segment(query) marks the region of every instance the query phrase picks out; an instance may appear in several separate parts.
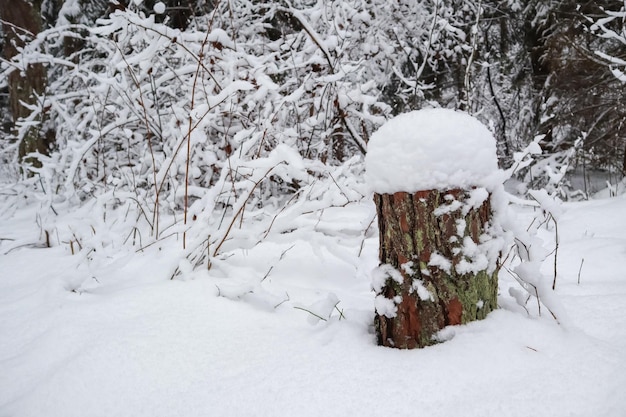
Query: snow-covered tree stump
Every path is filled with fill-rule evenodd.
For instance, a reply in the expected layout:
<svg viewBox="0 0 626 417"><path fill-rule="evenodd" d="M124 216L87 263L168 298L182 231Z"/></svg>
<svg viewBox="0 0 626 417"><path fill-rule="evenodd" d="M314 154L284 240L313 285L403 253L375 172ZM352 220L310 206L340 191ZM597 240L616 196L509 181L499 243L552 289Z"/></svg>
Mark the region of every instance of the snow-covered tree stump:
<svg viewBox="0 0 626 417"><path fill-rule="evenodd" d="M490 198L499 185L495 141L485 126L467 114L443 109L428 109L401 115L387 122L371 138L366 159L366 178L373 190L378 217L380 244L379 256L381 264L373 274L373 287L376 292L376 313L375 324L379 345L401 348L423 347L438 342L438 332L445 327L483 318L497 306L497 265L501 243L493 216Z"/></svg>

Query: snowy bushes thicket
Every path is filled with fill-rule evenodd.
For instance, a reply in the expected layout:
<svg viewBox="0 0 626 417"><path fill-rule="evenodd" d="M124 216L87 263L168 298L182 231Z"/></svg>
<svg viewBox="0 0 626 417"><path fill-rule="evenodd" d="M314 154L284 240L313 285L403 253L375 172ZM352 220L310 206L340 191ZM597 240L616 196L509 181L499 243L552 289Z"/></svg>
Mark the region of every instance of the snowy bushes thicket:
<svg viewBox="0 0 626 417"><path fill-rule="evenodd" d="M39 199L50 213L92 200L100 203L106 213L117 208L137 219L131 230L141 230L153 240L182 233L187 257L204 258L188 251L216 255L246 220L270 219L285 211L285 204L320 198L319 183L326 190L340 190L341 205L354 198L355 191L340 184L354 180L355 156L364 154L368 135L393 111L383 100L390 71L401 81L392 93L399 97L417 96L433 86L422 81L424 73L438 65L436 56L462 54L463 31L451 25L452 9L441 2L412 8L407 4L387 5L358 0L347 2L242 2L234 6L223 2L185 31L173 29L129 7L97 21L95 28L60 19L58 26L42 32L9 63L3 63L3 75L39 61L49 67L48 89L28 119L19 122L16 140L2 142L2 159L23 186L11 190ZM16 161L16 144L29 126L44 118L53 122L56 132L56 146L49 156L36 155L43 167L21 166ZM63 57L63 44L69 37L83 45L77 52ZM409 45L424 45L408 56Z"/></svg>

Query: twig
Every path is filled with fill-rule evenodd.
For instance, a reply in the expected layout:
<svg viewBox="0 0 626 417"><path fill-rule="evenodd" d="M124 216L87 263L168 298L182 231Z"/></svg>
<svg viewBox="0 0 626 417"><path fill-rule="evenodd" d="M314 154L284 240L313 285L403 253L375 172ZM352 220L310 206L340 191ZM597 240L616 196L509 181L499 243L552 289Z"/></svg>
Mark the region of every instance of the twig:
<svg viewBox="0 0 626 417"><path fill-rule="evenodd" d="M139 94L139 103L142 108L144 121L146 129L146 137L152 163L152 173L154 183L155 197L152 227L153 234L158 238L159 232L159 192L160 192L157 179L157 168L155 155L152 142L152 131L146 106L143 95L142 87L132 67L128 62L122 50L116 42L115 46L120 54L137 89Z"/></svg>
<svg viewBox="0 0 626 417"><path fill-rule="evenodd" d="M143 245L142 240L141 232L137 227L133 227L132 229L126 238L123 243L126 244L126 243L130 238L132 234L133 238L133 247L135 244L135 240L138 235L139 237L139 243L140 247Z"/></svg>
<svg viewBox="0 0 626 417"><path fill-rule="evenodd" d="M286 254L286 253L292 249L297 245L295 244L293 244L293 245L286 249L282 252L280 258L279 256L279 260L282 260Z"/></svg>
<svg viewBox="0 0 626 417"><path fill-rule="evenodd" d="M135 253L141 252L149 247L169 238L173 236L177 236L179 232L173 232L173 233L163 236L162 236L150 243L137 249ZM140 235L140 239L141 241L141 237Z"/></svg>
<svg viewBox="0 0 626 417"><path fill-rule="evenodd" d="M471 113L472 109L471 92L471 68L475 58L476 54L478 39L478 28L480 23L482 6L482 2L483 1L479 0L477 5L476 18L475 24L470 31L473 35L473 38L471 42L471 52L467 61L466 69L464 79L464 85L466 92L466 98L467 111Z"/></svg>
<svg viewBox="0 0 626 417"><path fill-rule="evenodd" d="M339 314L339 320L344 319L346 319L345 315L343 314L343 310L338 310L340 309L336 306L339 304L339 300L335 305L334 308Z"/></svg>
<svg viewBox="0 0 626 417"><path fill-rule="evenodd" d="M290 301L290 298L288 293L286 291L286 294L287 298L276 305L275 304L274 309L278 308L279 306L288 301Z"/></svg>
<svg viewBox="0 0 626 417"><path fill-rule="evenodd" d="M289 205L300 193L301 190L298 190L283 206L280 210L273 218L271 222L262 239L268 238L267 237L271 230L277 218Z"/></svg>
<svg viewBox="0 0 626 417"><path fill-rule="evenodd" d="M184 225L187 225L189 188L189 174L191 154L191 145L192 123L193 122L192 115L195 103L195 93L202 60L204 56L204 49L208 41L209 32L208 31L201 45L200 52L198 58L198 65L197 65L192 86L190 109L189 108L188 123L187 142L185 172L184 210ZM187 230L184 230L183 235L183 250L186 249L186 236Z"/></svg>
<svg viewBox="0 0 626 417"><path fill-rule="evenodd" d="M360 248L358 253L358 257L360 257L362 253L364 246L365 241L366 239L367 233L377 217L375 214L372 218L372 219L364 232L362 242L361 240Z"/></svg>
<svg viewBox="0 0 626 417"><path fill-rule="evenodd" d="M557 323L558 324L560 324L560 322L555 314L548 308L548 310L554 319Z"/></svg>
<svg viewBox="0 0 626 417"><path fill-rule="evenodd" d="M295 309L301 310L307 312L317 318L324 321L326 321L328 320L316 314L311 311L301 307L294 306L294 310Z"/></svg>
<svg viewBox="0 0 626 417"><path fill-rule="evenodd" d="M207 238L207 270L210 271L212 267L212 264L210 254L210 243L211 245L210 238L211 238L210 233Z"/></svg>
<svg viewBox="0 0 626 417"><path fill-rule="evenodd" d="M578 277L577 282L578 286L580 284L581 272L584 262L584 258L582 258L578 273Z"/></svg>
<svg viewBox="0 0 626 417"><path fill-rule="evenodd" d="M506 135L507 130L506 119L504 113L497 97L494 90L491 73L491 65L487 65L486 70L487 68L487 77L489 89L496 107L500 116L502 124L502 132L503 140L505 148L506 155L509 156L510 152L510 147Z"/></svg>
<svg viewBox="0 0 626 417"><path fill-rule="evenodd" d="M515 237L515 241L523 246L526 252L526 258L530 258L530 254L528 246L521 240L519 238ZM518 249L519 252L519 245L516 245ZM521 256L520 257L521 259Z"/></svg>
<svg viewBox="0 0 626 417"><path fill-rule="evenodd" d="M262 283L269 275L273 269L274 267L274 265L272 265L268 270L264 276L261 280Z"/></svg>
<svg viewBox="0 0 626 417"><path fill-rule="evenodd" d="M348 197L343 190L336 181L330 172L328 174L331 179L336 186L339 190L342 195L346 198L347 202L351 202L350 198L348 198Z"/></svg>
<svg viewBox="0 0 626 417"><path fill-rule="evenodd" d="M74 238L81 251L83 250L83 247L80 242L74 231L69 227L68 227L72 234L72 235Z"/></svg>
<svg viewBox="0 0 626 417"><path fill-rule="evenodd" d="M214 249L213 257L216 257L221 247L227 238L234 224L239 216L243 211L247 202L252 196L256 188L261 182L261 181L267 177L273 169L280 164L285 162L280 162L280 163L272 167L264 174L262 178L255 182L252 188L244 201L233 217L224 235L217 245L215 251Z"/></svg>
<svg viewBox="0 0 626 417"><path fill-rule="evenodd" d="M538 288L534 285L531 283L527 283L530 285L534 288L538 306L538 313L540 317L541 315L541 305L540 298L538 292Z"/></svg>
<svg viewBox="0 0 626 417"><path fill-rule="evenodd" d="M554 260L554 275L552 289L555 290L556 283L557 277L557 262L559 243L558 224L556 220L552 214L550 214L551 217L555 225L555 239Z"/></svg>

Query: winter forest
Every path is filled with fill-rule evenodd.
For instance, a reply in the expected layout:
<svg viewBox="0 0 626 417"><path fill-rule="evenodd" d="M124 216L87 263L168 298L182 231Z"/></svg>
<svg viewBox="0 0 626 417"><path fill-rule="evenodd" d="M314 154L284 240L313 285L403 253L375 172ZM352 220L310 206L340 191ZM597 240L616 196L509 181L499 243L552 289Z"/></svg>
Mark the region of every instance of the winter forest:
<svg viewBox="0 0 626 417"><path fill-rule="evenodd" d="M0 0L0 396L0 416L362 416L626 416L626 350L626 236L626 191L626 2L619 0L47 0ZM423 109L455 111L479 120L495 141L496 173L503 187L471 190L469 199L492 199L494 219L478 238L459 249L469 272L487 251L498 276L494 310L479 321L445 326L425 349L405 350L377 346L374 314L393 316L400 302L382 298L383 286L400 274L379 263L379 219L372 184L367 182L366 159L379 130L400 115ZM431 159L475 161L483 169L481 141L443 144L434 139ZM449 271L450 259L433 252L426 267ZM450 131L445 115L427 122L437 131ZM383 164L400 173L402 158L389 157ZM430 210L437 216L457 210L449 203ZM419 284L414 292L427 301L433 290Z"/></svg>

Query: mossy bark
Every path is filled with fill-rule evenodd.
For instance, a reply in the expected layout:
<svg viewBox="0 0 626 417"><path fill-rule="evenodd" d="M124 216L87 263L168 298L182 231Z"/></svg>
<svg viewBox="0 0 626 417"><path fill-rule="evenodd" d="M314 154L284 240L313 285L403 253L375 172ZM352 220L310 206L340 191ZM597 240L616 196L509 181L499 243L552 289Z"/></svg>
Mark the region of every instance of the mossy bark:
<svg viewBox="0 0 626 417"><path fill-rule="evenodd" d="M449 325L456 325L483 318L497 306L497 271L490 272L484 270L461 274L457 272L457 265L466 258L463 248L463 241L467 236L478 245L480 236L484 233L491 216L490 202L488 198L478 208L454 209L449 204L456 201L457 207L462 207L469 194L466 190L456 190L444 191L430 190L413 193L375 194L380 237L380 262L393 266L402 276L402 282L389 278L379 294L396 301L397 313L394 318L376 314L375 325L380 345L402 348L423 347L437 343L433 337L438 331ZM449 261L449 268L430 261L434 253ZM450 209L435 214L437 209L447 205ZM422 286L422 292L416 290L416 286Z"/></svg>

